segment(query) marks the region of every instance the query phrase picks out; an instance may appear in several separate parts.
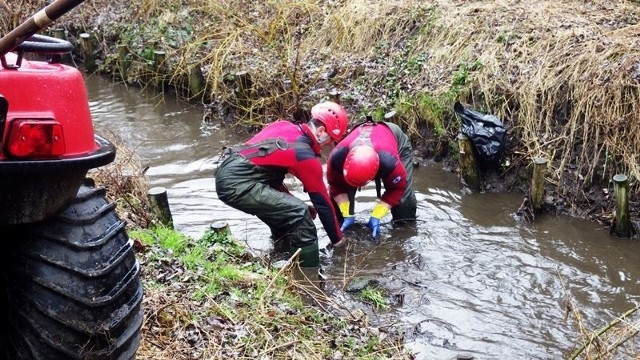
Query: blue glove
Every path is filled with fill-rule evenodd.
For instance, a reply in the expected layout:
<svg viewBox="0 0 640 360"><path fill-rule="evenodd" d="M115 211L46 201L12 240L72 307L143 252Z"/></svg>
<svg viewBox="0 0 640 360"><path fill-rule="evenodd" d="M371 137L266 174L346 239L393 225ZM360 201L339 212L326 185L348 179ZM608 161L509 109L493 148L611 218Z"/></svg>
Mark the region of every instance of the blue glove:
<svg viewBox="0 0 640 360"><path fill-rule="evenodd" d="M340 229L342 233L343 232L349 228L349 227L355 223L355 216L349 216L344 218Z"/></svg>
<svg viewBox="0 0 640 360"><path fill-rule="evenodd" d="M375 217L370 217L369 221L367 226L371 229L372 233L372 237L375 239L379 236L380 232L380 219L379 219Z"/></svg>

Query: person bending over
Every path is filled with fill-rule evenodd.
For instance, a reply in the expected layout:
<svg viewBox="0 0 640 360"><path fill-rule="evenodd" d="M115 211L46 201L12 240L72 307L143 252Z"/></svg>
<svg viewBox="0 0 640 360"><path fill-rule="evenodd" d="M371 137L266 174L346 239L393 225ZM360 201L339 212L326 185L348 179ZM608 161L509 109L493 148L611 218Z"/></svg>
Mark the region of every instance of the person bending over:
<svg viewBox="0 0 640 360"><path fill-rule="evenodd" d="M346 231L355 221L354 210L355 192L372 180L376 180L376 188L379 201L372 211L367 225L374 239L380 235L380 220L391 210L393 222L412 221L416 219L417 202L413 188L413 151L408 136L395 124L388 122L374 122L369 120L355 126L344 139L339 142L329 155L327 174L330 195L338 206L342 222L340 231ZM385 191L381 195L381 182Z"/></svg>
<svg viewBox="0 0 640 360"><path fill-rule="evenodd" d="M302 267L319 267L319 254L317 230L313 221L317 214L332 244L337 247L343 244L342 234L335 210L323 181L323 172L320 157L322 147L333 145L345 135L348 122L347 114L341 106L332 102L323 102L314 106L311 111L311 119L305 124L298 125L286 120L279 120L269 125L243 144L227 149L225 157L215 173L216 191L219 199L228 205L249 214L256 216L270 227L274 241L281 242L280 247L290 250L292 254L301 249L299 257ZM282 181L288 172L301 181L313 205L309 207L300 199L290 194Z"/></svg>

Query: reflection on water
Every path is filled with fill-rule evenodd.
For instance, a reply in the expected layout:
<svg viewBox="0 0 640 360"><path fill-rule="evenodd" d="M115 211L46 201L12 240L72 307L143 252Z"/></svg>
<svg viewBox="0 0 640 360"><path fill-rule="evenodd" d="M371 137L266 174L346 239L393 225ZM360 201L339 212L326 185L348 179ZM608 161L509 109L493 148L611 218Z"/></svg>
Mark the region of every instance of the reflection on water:
<svg viewBox="0 0 640 360"><path fill-rule="evenodd" d="M418 353L418 359L450 359L463 352L473 354L476 359L565 359L578 338L575 321L565 318L565 297L571 294L583 316L588 329L596 330L640 301L640 251L636 241L613 239L601 228L587 221L562 217L541 217L533 224L520 224L514 215L523 198L517 194L467 194L461 190L456 176L434 167L416 168L415 180L418 202L418 223L400 228L385 223L378 243L368 240L366 227L356 228L351 236L357 239L346 249L336 250L330 258L327 273L335 288L340 288L345 277L374 276L391 297L400 296L404 300L392 309L377 315L406 325L408 346ZM270 248L269 229L255 218L226 206L216 199L213 171L221 146L240 142L240 138L224 128L201 124L201 109L112 84L104 79L92 77L87 80L97 132L114 131L149 167L148 175L152 186L165 186L168 190L171 208L177 229L197 238L214 220L228 221L234 235L259 252ZM357 194L357 222L364 224L375 203L375 189L370 185ZM295 195L309 200L292 178L289 182ZM318 222L321 246L329 244L327 238Z"/></svg>

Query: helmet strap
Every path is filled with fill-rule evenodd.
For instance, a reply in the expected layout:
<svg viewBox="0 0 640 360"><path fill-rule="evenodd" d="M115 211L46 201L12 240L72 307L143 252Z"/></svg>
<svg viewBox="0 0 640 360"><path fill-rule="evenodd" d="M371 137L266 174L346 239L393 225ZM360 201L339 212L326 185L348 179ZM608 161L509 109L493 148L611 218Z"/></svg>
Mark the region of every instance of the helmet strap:
<svg viewBox="0 0 640 360"><path fill-rule="evenodd" d="M329 135L326 131L326 127L324 125L320 125L325 129L326 137L322 138L320 136L318 133L318 127L316 127L316 122L314 121L309 121L308 124L314 135L318 143L318 144L322 146L327 144L331 142L331 138Z"/></svg>

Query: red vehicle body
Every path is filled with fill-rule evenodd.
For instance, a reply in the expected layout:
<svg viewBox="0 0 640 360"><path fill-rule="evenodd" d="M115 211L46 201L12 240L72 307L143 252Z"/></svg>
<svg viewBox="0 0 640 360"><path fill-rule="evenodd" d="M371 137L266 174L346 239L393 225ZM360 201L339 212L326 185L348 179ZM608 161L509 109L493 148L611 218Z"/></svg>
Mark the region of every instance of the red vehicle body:
<svg viewBox="0 0 640 360"><path fill-rule="evenodd" d="M68 42L34 35L10 52L0 53L0 226L2 250L0 258L0 358L15 359L133 359L140 341L143 290L139 276L140 267L135 257L133 245L125 232L125 223L117 216L114 205L105 199L105 191L86 178L89 170L109 163L115 159L115 147L104 139L95 135L83 77L78 69L56 62L59 55L72 49Z"/></svg>
<svg viewBox="0 0 640 360"><path fill-rule="evenodd" d="M12 191L0 191L0 201L13 210L0 212L0 224L32 222L41 220L57 211L74 197L88 170L112 162L115 156L115 149L105 139L95 138L83 76L77 69L61 64L23 60L19 67L15 67L17 56L11 52L4 57L9 68L3 67L0 73L0 102L5 102L7 110L0 131L3 146L0 152L0 188ZM32 201L36 199L47 199L50 201ZM42 179L47 179L46 186Z"/></svg>

